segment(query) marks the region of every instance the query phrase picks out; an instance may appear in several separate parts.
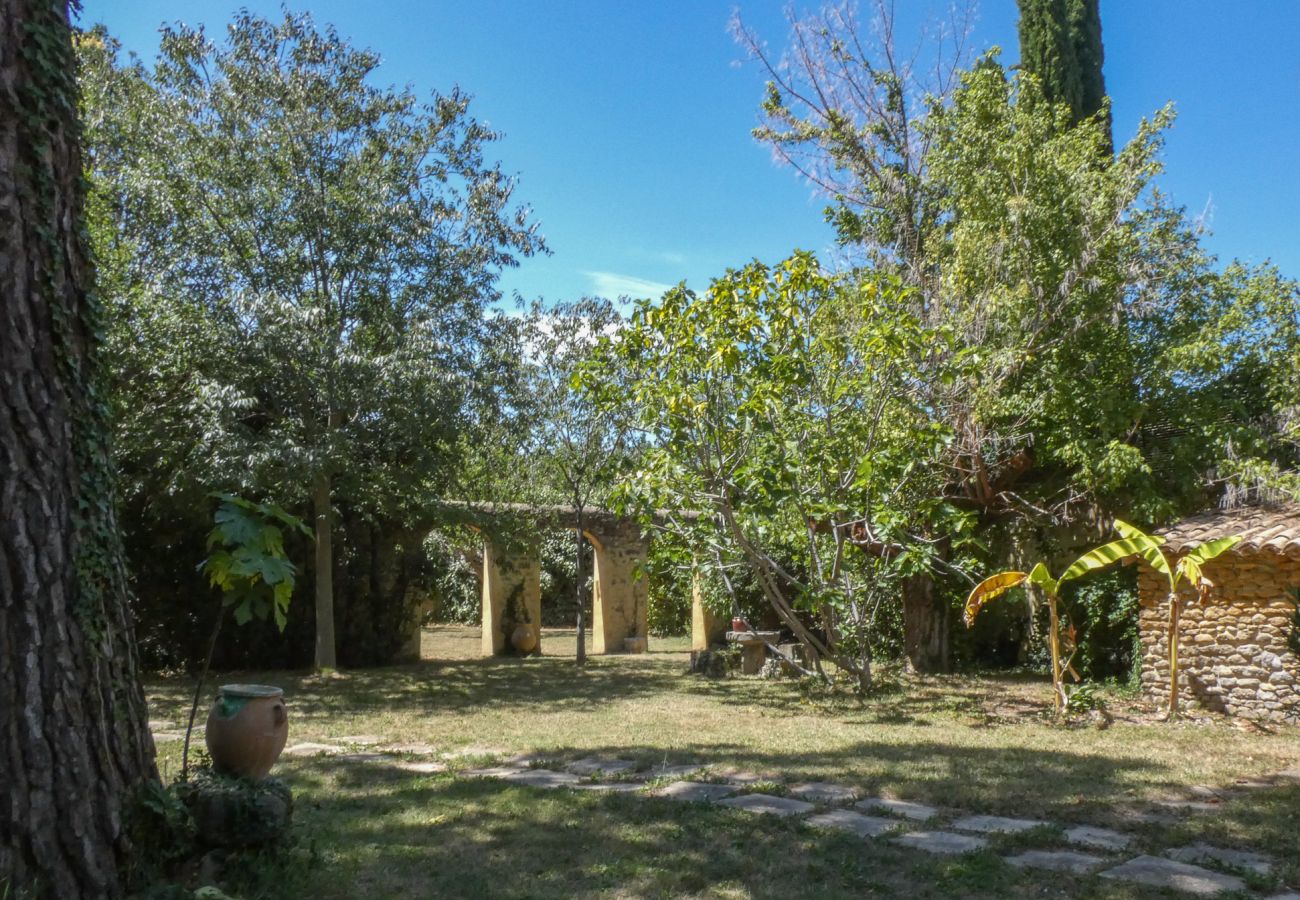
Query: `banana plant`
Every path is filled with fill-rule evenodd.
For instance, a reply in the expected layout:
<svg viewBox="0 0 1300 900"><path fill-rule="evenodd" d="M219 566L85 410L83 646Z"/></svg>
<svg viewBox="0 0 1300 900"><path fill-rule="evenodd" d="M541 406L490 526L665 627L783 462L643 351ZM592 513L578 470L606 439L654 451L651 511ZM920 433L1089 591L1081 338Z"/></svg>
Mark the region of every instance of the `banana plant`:
<svg viewBox="0 0 1300 900"><path fill-rule="evenodd" d="M967 627L971 627L980 610L990 601L1012 589L1026 583L1039 589L1046 596L1050 615L1049 637L1055 712L1058 717L1063 713L1068 698L1064 686L1064 677L1067 671L1079 679L1071 666L1073 651L1073 629L1069 634L1070 654L1063 657L1058 606L1062 584L1136 554L1142 554L1159 549L1153 538L1140 534L1102 545L1083 555L1068 567L1059 578L1053 578L1045 564L1039 561L1028 573L1017 571L1005 571L986 578L972 590L966 603L964 617Z"/></svg>
<svg viewBox="0 0 1300 900"><path fill-rule="evenodd" d="M1213 584L1203 573L1202 565L1230 549L1243 539L1240 535L1221 538L1199 544L1172 565L1161 548L1165 539L1146 534L1136 527L1117 519L1114 524L1116 531L1125 539L1142 541L1145 548L1138 553L1153 569L1165 576L1168 582L1169 617L1167 639L1170 679L1168 709L1170 717L1177 717L1179 702L1178 675L1178 656L1179 626L1182 603L1177 591L1180 582L1184 579L1195 589L1201 602L1206 601Z"/></svg>

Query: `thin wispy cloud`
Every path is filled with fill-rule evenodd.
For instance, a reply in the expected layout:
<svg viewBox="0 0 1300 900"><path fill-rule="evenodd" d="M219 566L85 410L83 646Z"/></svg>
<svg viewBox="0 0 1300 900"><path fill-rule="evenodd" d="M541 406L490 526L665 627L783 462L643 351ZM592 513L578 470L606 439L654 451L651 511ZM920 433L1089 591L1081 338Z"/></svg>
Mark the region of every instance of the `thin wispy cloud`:
<svg viewBox="0 0 1300 900"><path fill-rule="evenodd" d="M609 298L624 296L639 298L657 298L673 286L617 273L590 271L583 271L582 274L590 280L592 294Z"/></svg>

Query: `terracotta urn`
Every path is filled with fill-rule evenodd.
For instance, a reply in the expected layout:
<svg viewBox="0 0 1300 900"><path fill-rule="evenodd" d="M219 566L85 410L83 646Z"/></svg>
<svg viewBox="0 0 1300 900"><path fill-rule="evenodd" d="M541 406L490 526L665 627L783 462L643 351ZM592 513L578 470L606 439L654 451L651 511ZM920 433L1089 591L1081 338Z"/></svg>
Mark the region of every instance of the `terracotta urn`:
<svg viewBox="0 0 1300 900"><path fill-rule="evenodd" d="M748 630L745 625L745 621L743 617L736 616L732 620L732 632L744 632Z"/></svg>
<svg viewBox="0 0 1300 900"><path fill-rule="evenodd" d="M287 714L282 688L253 684L222 685L207 719L205 739L215 770L255 780L267 776L283 749L287 739Z"/></svg>
<svg viewBox="0 0 1300 900"><path fill-rule="evenodd" d="M529 653L536 649L538 642L538 636L535 628L528 623L521 623L515 626L511 635L511 644L519 653Z"/></svg>

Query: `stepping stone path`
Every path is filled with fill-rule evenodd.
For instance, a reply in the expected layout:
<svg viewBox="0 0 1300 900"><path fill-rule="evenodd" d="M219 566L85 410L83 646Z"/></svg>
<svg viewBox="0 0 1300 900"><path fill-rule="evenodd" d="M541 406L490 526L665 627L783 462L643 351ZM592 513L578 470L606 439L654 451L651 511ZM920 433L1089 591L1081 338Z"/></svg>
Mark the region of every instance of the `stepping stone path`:
<svg viewBox="0 0 1300 900"><path fill-rule="evenodd" d="M980 851L990 846L988 835L1021 834L1041 827L1061 828L1068 843L1113 855L1129 848L1133 838L1122 832L1090 825L1060 826L1047 821L987 815L960 815L944 830L906 830L941 815L936 808L910 801L871 797L855 804L855 809L886 812L890 817L867 815L848 809L824 809L853 800L856 792L848 786L823 781L794 784L788 797L743 792L742 784L678 780L657 789L651 795L679 801L716 804L759 814L794 817L822 811L803 820L812 827L845 831L865 839L887 836L895 845L934 854L957 855ZM1243 878L1194 864L1201 862L1239 868L1264 876L1272 871L1273 861L1262 855L1199 843L1165 851L1165 857L1142 855L1105 869L1116 860L1094 853L1057 849L1023 849L1003 858L1007 865L1101 877L1204 896L1247 890ZM634 761L592 756L570 764L567 772L526 766L544 761L540 753L513 757L508 765L471 769L459 774L468 777L493 778L526 786L631 794L647 789L641 781L591 782L583 777L622 774L636 769ZM338 758L363 762L384 759L410 772L444 772L443 763L402 761L377 753L356 753ZM675 774L692 774L706 768L696 763L654 768L645 775L652 778ZM341 752L342 748L321 744L302 744L290 749L301 755ZM1267 900L1300 900L1300 893L1282 892ZM732 773L732 780L742 780L744 773ZM775 779L756 776L750 783Z"/></svg>
<svg viewBox="0 0 1300 900"><path fill-rule="evenodd" d="M781 816L800 815L811 811L815 808L813 804L791 798L756 793L738 796L718 801L720 805L732 807L751 812Z"/></svg>
<svg viewBox="0 0 1300 900"><path fill-rule="evenodd" d="M1261 875L1268 875L1272 868L1272 860L1259 854L1216 847L1201 843L1197 843L1186 847L1177 848L1166 851L1165 856L1174 860L1187 863L1215 862L1236 868L1254 872Z"/></svg>
<svg viewBox="0 0 1300 900"><path fill-rule="evenodd" d="M987 846L987 840L983 838L943 831L921 831L904 834L891 840L897 844L935 854L956 855L974 852Z"/></svg>
<svg viewBox="0 0 1300 900"><path fill-rule="evenodd" d="M656 792L656 796L688 802L714 802L735 793L736 789L733 785L723 785L698 782L679 781L668 785Z"/></svg>
<svg viewBox="0 0 1300 900"><path fill-rule="evenodd" d="M663 765L651 768L647 774L649 778L684 778L702 771L706 766L699 764L678 764L676 765Z"/></svg>
<svg viewBox="0 0 1300 900"><path fill-rule="evenodd" d="M364 746L372 746L384 743L385 739L382 737L374 735L355 735L336 738L339 742Z"/></svg>
<svg viewBox="0 0 1300 900"><path fill-rule="evenodd" d="M395 760L391 764L396 768L417 774L434 774L448 771L448 766L444 763L429 761L421 761Z"/></svg>
<svg viewBox="0 0 1300 900"><path fill-rule="evenodd" d="M293 757L302 757L322 755L334 755L344 753L344 748L336 745L310 742L304 742L288 747L283 751L283 755Z"/></svg>
<svg viewBox="0 0 1300 900"><path fill-rule="evenodd" d="M1086 874L1106 862L1102 857L1071 851L1053 851L1031 850L1006 858L1006 862L1013 866L1045 869L1059 871L1066 871L1077 874Z"/></svg>
<svg viewBox="0 0 1300 900"><path fill-rule="evenodd" d="M807 824L820 828L846 830L862 837L876 837L902 827L903 823L897 819L863 815L847 810L839 809L812 817L807 820Z"/></svg>
<svg viewBox="0 0 1300 900"><path fill-rule="evenodd" d="M572 763L566 767L569 772L579 775L586 776L600 775L604 776L621 774L635 769L636 763L632 760L589 757Z"/></svg>
<svg viewBox="0 0 1300 900"><path fill-rule="evenodd" d="M762 783L777 782L782 779L775 776L756 773L730 770L712 773L718 775L727 783L739 786L748 786Z"/></svg>
<svg viewBox="0 0 1300 900"><path fill-rule="evenodd" d="M838 784L822 782L813 782L795 785L789 792L791 796L814 803L825 804L847 803L856 799L858 793L852 788Z"/></svg>
<svg viewBox="0 0 1300 900"><path fill-rule="evenodd" d="M1099 874L1104 878L1128 881L1205 896L1210 896L1227 891L1241 891L1245 889L1245 883L1237 877L1213 871L1197 866L1162 858L1143 855Z"/></svg>
<svg viewBox="0 0 1300 900"><path fill-rule="evenodd" d="M935 817L937 813L936 808L913 802L879 798L869 798L855 804L857 808L867 810L880 810L916 821L925 821Z"/></svg>
<svg viewBox="0 0 1300 900"><path fill-rule="evenodd" d="M552 771L543 769L516 769L510 774L499 776L502 780L546 789L576 786L579 782L578 776L569 773Z"/></svg>
<svg viewBox="0 0 1300 900"><path fill-rule="evenodd" d="M979 833L1014 834L1049 825L1046 821L1020 819L983 815L977 815L963 818L951 823L951 828L962 831L971 831Z"/></svg>

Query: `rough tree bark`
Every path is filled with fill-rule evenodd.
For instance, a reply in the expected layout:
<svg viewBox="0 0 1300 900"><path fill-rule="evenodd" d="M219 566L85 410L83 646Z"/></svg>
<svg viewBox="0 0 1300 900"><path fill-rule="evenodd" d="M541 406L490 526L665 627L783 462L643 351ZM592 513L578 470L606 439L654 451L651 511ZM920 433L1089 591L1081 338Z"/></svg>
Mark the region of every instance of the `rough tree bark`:
<svg viewBox="0 0 1300 900"><path fill-rule="evenodd" d="M124 807L141 783L157 777L142 691L138 679L121 546L114 510L104 399L98 376L98 312L82 214L82 167L68 10L62 1L0 0L0 787L0 895L70 898L114 898L124 891L120 872L130 848L124 829Z"/></svg>
<svg viewBox="0 0 1300 900"><path fill-rule="evenodd" d="M934 577L927 573L911 576L903 581L904 644L906 657L911 668L919 673L936 673L949 671L949 609L936 594Z"/></svg>

